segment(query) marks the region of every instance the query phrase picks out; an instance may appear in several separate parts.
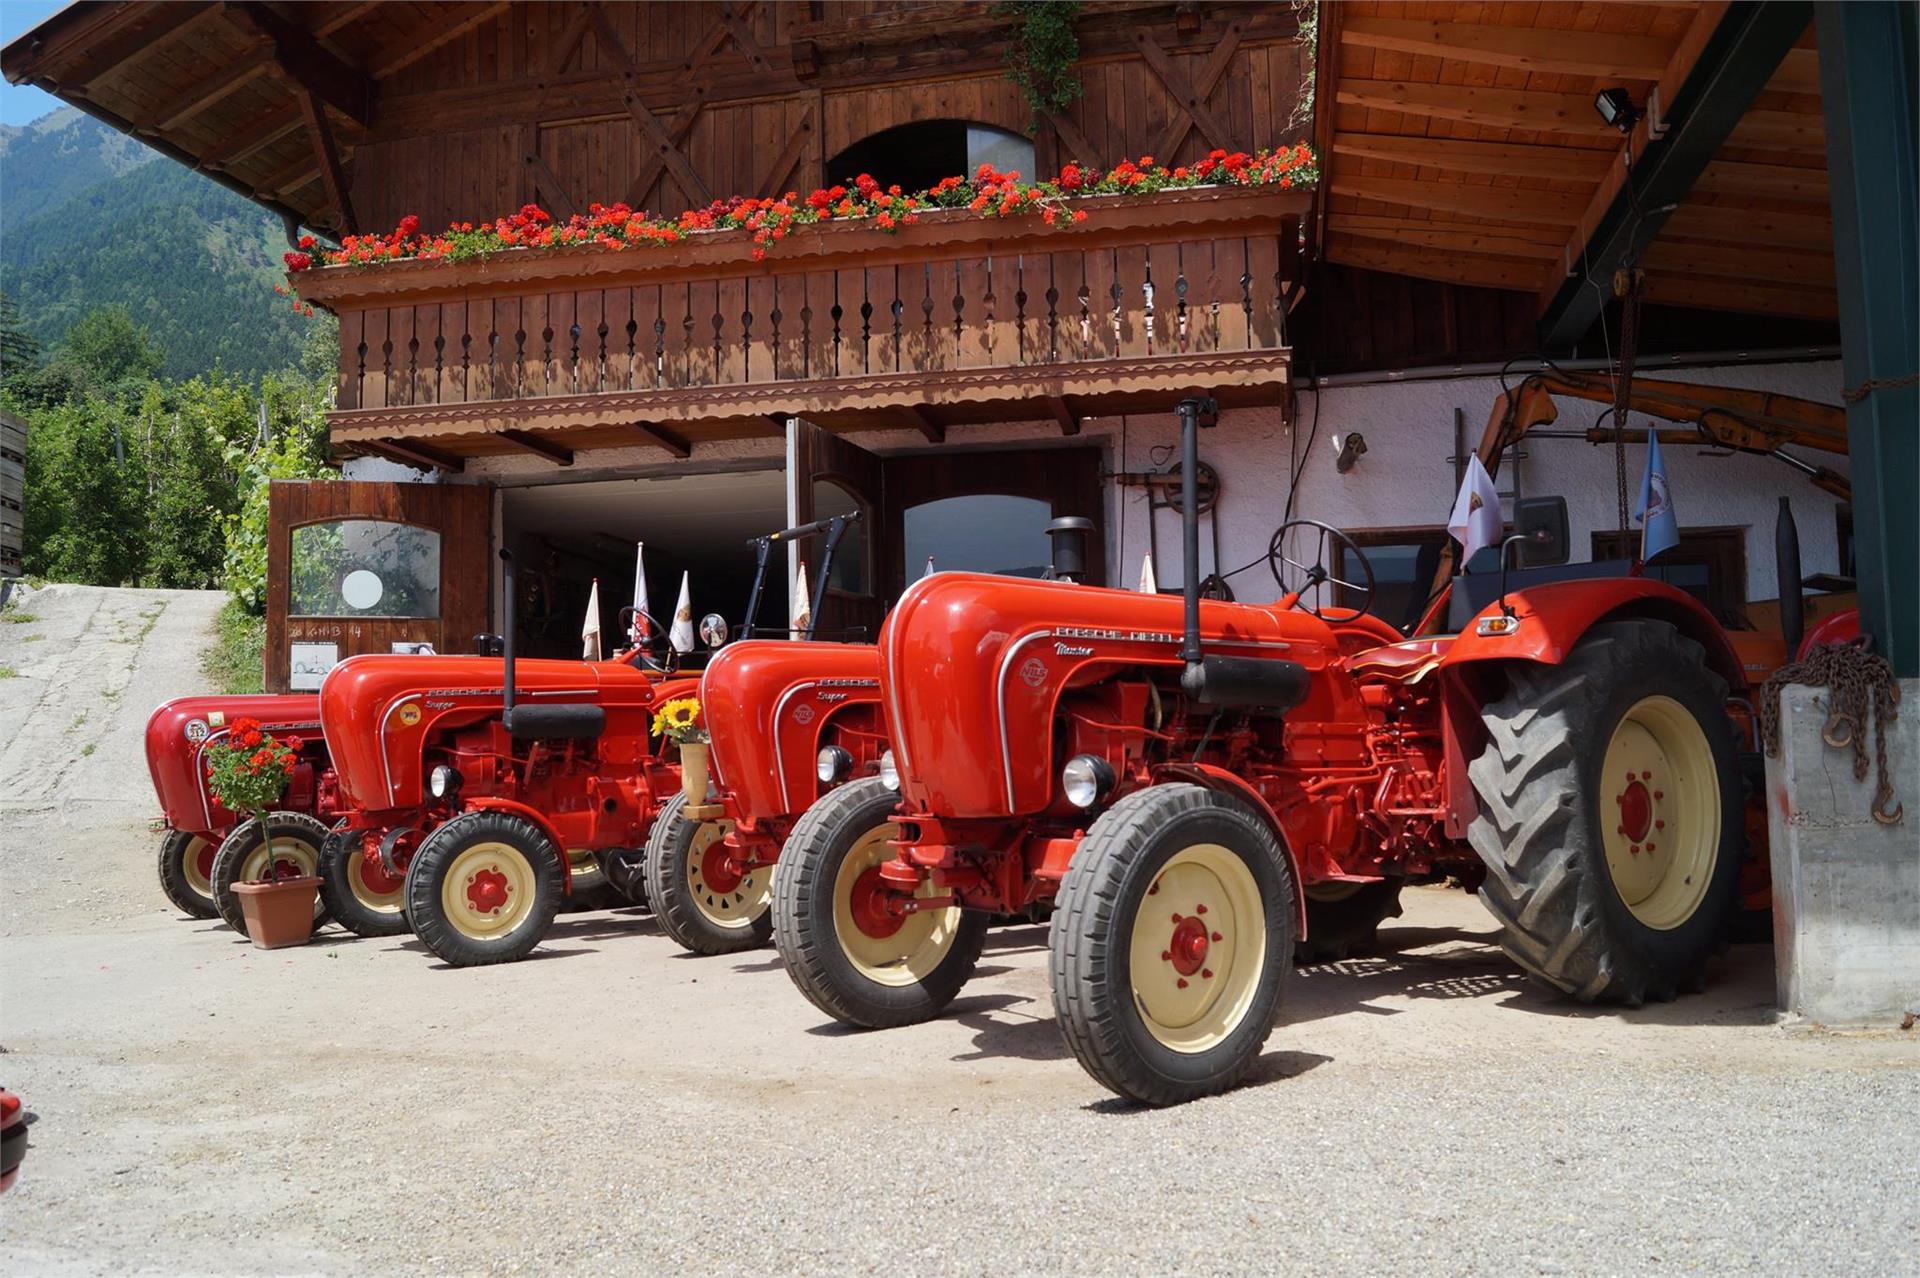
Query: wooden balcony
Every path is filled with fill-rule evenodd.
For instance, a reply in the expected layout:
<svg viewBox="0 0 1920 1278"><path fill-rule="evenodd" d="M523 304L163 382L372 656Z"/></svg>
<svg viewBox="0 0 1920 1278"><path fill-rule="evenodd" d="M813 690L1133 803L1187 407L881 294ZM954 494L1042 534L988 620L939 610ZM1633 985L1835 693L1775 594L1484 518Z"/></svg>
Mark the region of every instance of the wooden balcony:
<svg viewBox="0 0 1920 1278"><path fill-rule="evenodd" d="M1206 187L1142 197L1102 197L1076 202L1090 217L1069 228L1047 228L1035 217L1000 222L961 211L936 211L895 235L852 223L796 228L764 262L751 261L742 231L701 235L674 247L627 250L515 250L476 262L409 262L318 269L293 277L302 297L338 312L342 350L332 434L337 444L459 467L461 458L528 451L565 463L575 451L651 442L681 456L702 441L770 434L791 414L836 431L913 428L938 442L952 425L1009 420L1054 421L1071 434L1083 416L1165 410L1183 393L1207 388L1229 405L1281 402L1288 380L1287 310L1302 292L1298 242L1305 192Z"/></svg>

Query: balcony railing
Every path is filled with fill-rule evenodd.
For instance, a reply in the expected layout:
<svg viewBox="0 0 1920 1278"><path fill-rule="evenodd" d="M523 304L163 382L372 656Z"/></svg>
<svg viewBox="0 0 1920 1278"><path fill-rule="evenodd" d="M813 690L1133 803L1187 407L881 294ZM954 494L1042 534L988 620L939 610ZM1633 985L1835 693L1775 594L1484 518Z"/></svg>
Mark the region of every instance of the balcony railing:
<svg viewBox="0 0 1920 1278"><path fill-rule="evenodd" d="M1090 216L1070 228L1048 228L1032 217L995 222L963 211L936 211L896 234L836 223L795 229L764 262L751 261L741 232L705 234L668 248L515 250L473 262L406 262L315 270L295 277L301 295L339 313L341 341L335 440L345 443L403 438L442 441L455 452L497 451L479 442L499 430L552 432L580 447L635 441L612 432L639 422L678 425L689 439L743 433L727 427L793 413L844 428L1057 417L1064 401L1079 411L1112 411L1200 387L1217 387L1229 402L1278 398L1287 380L1286 310L1299 289L1298 223L1306 196L1272 189L1202 188L1141 197L1103 197L1077 202Z"/></svg>

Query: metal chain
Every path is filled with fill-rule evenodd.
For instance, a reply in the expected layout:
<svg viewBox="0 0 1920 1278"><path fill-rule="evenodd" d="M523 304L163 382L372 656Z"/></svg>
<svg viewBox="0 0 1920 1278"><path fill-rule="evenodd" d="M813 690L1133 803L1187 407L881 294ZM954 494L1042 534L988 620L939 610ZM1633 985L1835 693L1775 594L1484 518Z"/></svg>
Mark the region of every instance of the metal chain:
<svg viewBox="0 0 1920 1278"><path fill-rule="evenodd" d="M1627 541L1630 529L1630 505L1628 487L1628 468L1625 435L1637 350L1640 309L1640 285L1643 274L1637 267L1627 267L1615 273L1614 293L1622 301L1622 333L1613 414L1614 449L1616 469L1618 531L1623 542Z"/></svg>
<svg viewBox="0 0 1920 1278"><path fill-rule="evenodd" d="M1901 691L1888 661L1855 642L1823 645L1812 649L1804 660L1781 666L1763 685L1759 710L1762 739L1768 756L1778 758L1780 751L1779 699L1781 691L1788 683L1828 688L1828 713L1820 735L1829 748L1852 748L1854 779L1865 780L1869 767L1863 727L1871 701L1875 739L1876 793L1870 810L1875 821L1889 826L1903 821L1903 805L1895 802L1886 759L1886 727L1896 716Z"/></svg>
<svg viewBox="0 0 1920 1278"><path fill-rule="evenodd" d="M1868 378L1857 386L1842 391L1842 401L1850 405L1861 401L1874 392L1881 390L1906 388L1920 384L1920 372L1899 377L1883 378Z"/></svg>

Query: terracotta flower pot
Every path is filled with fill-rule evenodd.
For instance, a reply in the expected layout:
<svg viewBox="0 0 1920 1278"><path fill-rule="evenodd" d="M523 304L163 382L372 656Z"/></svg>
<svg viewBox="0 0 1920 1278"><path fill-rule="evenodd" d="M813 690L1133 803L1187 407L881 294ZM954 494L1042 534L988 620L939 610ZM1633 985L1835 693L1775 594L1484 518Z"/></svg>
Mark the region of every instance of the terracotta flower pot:
<svg viewBox="0 0 1920 1278"><path fill-rule="evenodd" d="M317 875L271 881L238 882L234 886L249 937L257 948L271 949L303 945L310 939L316 895L322 880Z"/></svg>
<svg viewBox="0 0 1920 1278"><path fill-rule="evenodd" d="M709 782L709 746L705 743L686 743L679 746L679 755L682 772L682 787L688 805L703 805L706 801Z"/></svg>

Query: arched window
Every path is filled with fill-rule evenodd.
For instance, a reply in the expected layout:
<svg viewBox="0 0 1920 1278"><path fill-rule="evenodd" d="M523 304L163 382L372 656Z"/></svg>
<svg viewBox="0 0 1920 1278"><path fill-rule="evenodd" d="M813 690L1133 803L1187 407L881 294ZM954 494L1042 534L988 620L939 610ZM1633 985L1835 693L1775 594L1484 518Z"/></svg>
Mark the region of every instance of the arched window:
<svg viewBox="0 0 1920 1278"><path fill-rule="evenodd" d="M1051 504L1029 497L988 493L944 498L915 505L904 511L905 572L909 581L922 575L930 558L936 571L971 571L1037 578L1047 571L1050 554L1046 528L1052 517Z"/></svg>
<svg viewBox="0 0 1920 1278"><path fill-rule="evenodd" d="M884 186L896 184L909 193L930 188L947 176L969 176L984 162L1001 172L1013 170L1028 178L1034 177L1035 152L1031 139L994 126L959 120L930 120L898 125L861 139L828 160L827 184L851 184L860 173L867 173Z"/></svg>
<svg viewBox="0 0 1920 1278"><path fill-rule="evenodd" d="M300 525L291 530L288 617L318 617L437 618L440 614L440 534L434 530L391 521L352 519Z"/></svg>

